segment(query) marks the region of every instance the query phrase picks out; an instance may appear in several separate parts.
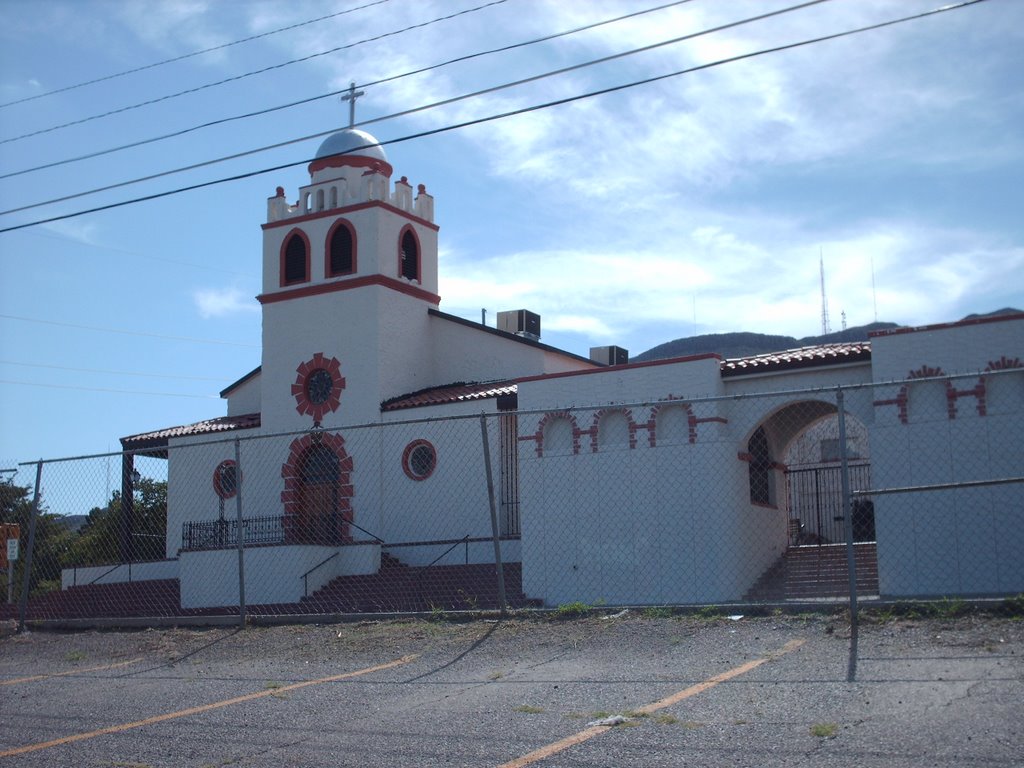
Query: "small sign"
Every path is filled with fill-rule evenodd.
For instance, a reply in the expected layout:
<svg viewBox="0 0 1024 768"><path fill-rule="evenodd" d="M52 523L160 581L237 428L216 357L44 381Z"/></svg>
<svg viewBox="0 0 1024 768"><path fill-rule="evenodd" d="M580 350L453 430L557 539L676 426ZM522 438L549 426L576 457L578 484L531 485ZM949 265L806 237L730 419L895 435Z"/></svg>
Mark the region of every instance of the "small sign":
<svg viewBox="0 0 1024 768"><path fill-rule="evenodd" d="M19 556L19 539L7 539L7 560L10 562L16 561Z"/></svg>

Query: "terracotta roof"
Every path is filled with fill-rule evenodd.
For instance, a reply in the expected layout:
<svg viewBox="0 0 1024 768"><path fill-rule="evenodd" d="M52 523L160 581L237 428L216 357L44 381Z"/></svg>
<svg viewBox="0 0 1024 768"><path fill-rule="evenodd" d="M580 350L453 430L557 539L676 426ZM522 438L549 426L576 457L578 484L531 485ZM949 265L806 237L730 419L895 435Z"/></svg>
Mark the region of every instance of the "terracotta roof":
<svg viewBox="0 0 1024 768"><path fill-rule="evenodd" d="M122 446L125 450L145 450L148 454L150 449L166 449L169 440L173 438L205 435L259 427L261 423L261 413L221 417L188 424L120 438ZM155 451L150 455L166 455L166 451Z"/></svg>
<svg viewBox="0 0 1024 768"><path fill-rule="evenodd" d="M798 369L870 360L870 342L847 342L841 343L825 344L769 353L748 357L723 360L721 364L722 377L748 374Z"/></svg>
<svg viewBox="0 0 1024 768"><path fill-rule="evenodd" d="M870 360L870 342L852 342L819 345L720 361L720 368L722 377L809 368ZM495 382L471 383L458 383L426 389L400 396L384 402L381 406L382 412L434 405L439 405L516 395L519 380L506 380ZM575 373L595 373L620 371L657 364L672 364L681 360L664 360L652 362L603 368L595 371L581 371ZM548 376L529 377L529 380L544 380ZM698 359L710 356L705 354Z"/></svg>
<svg viewBox="0 0 1024 768"><path fill-rule="evenodd" d="M425 389L387 400L381 404L381 411L391 411L424 406L448 404L517 395L517 385L512 381L507 381L475 383L458 383Z"/></svg>

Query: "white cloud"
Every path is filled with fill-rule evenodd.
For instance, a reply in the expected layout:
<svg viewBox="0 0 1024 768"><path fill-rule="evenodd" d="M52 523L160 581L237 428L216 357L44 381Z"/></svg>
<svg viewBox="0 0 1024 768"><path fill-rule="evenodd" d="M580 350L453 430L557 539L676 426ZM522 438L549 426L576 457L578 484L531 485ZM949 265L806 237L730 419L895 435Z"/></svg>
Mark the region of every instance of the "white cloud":
<svg viewBox="0 0 1024 768"><path fill-rule="evenodd" d="M239 313L254 313L258 310L258 306L249 295L236 288L208 288L194 290L192 297L200 316L204 319Z"/></svg>

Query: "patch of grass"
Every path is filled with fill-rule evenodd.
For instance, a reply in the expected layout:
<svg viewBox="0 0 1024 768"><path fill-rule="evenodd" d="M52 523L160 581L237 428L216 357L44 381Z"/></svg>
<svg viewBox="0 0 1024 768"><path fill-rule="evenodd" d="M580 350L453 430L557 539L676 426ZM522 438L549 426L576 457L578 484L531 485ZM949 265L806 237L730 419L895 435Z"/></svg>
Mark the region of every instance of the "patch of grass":
<svg viewBox="0 0 1024 768"><path fill-rule="evenodd" d="M713 605L707 605L709 606L704 606L695 611L694 616L699 620L712 622L721 619L722 615L718 607Z"/></svg>
<svg viewBox="0 0 1024 768"><path fill-rule="evenodd" d="M542 707L538 707L530 705L521 705L514 708L514 711L526 714L539 714L545 711Z"/></svg>
<svg viewBox="0 0 1024 768"><path fill-rule="evenodd" d="M942 600L935 603L932 606L933 615L939 618L952 618L963 615L969 611L967 604L963 599L957 598L943 598Z"/></svg>
<svg viewBox="0 0 1024 768"><path fill-rule="evenodd" d="M65 660L71 662L78 662L82 661L86 659L86 653L80 650L74 650L68 652L65 656Z"/></svg>
<svg viewBox="0 0 1024 768"><path fill-rule="evenodd" d="M836 734L838 730L838 725L835 723L818 723L811 726L809 730L811 735L818 738L833 738Z"/></svg>
<svg viewBox="0 0 1024 768"><path fill-rule="evenodd" d="M555 612L556 618L561 619L581 618L589 615L592 609L589 605L580 601L576 601L570 603L562 604L558 606Z"/></svg>
<svg viewBox="0 0 1024 768"><path fill-rule="evenodd" d="M431 604L429 620L435 622L442 622L447 619L447 615L443 607L432 605Z"/></svg>
<svg viewBox="0 0 1024 768"><path fill-rule="evenodd" d="M1003 603L1002 608L1002 612L1012 618L1020 619L1024 617L1024 592L1014 597L1007 598Z"/></svg>
<svg viewBox="0 0 1024 768"><path fill-rule="evenodd" d="M682 723L683 727L689 730L693 730L699 728L704 727L706 723L695 721L686 721Z"/></svg>
<svg viewBox="0 0 1024 768"><path fill-rule="evenodd" d="M664 713L656 715L655 722L660 725L672 725L677 724L680 722L677 718L670 714Z"/></svg>
<svg viewBox="0 0 1024 768"><path fill-rule="evenodd" d="M491 681L495 681L499 680L504 677L505 673L501 671L496 671L489 674L487 679Z"/></svg>
<svg viewBox="0 0 1024 768"><path fill-rule="evenodd" d="M673 609L668 607L658 607L652 606L644 609L641 615L645 618L652 619L662 619L671 618L674 614Z"/></svg>
<svg viewBox="0 0 1024 768"><path fill-rule="evenodd" d="M630 711L623 712L623 716L629 718L640 719L649 718L650 714L646 712L630 710Z"/></svg>

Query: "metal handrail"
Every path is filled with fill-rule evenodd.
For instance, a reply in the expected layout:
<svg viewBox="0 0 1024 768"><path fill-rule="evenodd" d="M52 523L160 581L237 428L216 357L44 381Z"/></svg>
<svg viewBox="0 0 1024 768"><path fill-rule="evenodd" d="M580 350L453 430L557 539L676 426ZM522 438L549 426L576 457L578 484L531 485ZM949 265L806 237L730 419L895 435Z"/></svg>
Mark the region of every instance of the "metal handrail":
<svg viewBox="0 0 1024 768"><path fill-rule="evenodd" d="M308 576L319 568L340 555L340 549L302 574L300 578L302 578L304 583L304 597L308 597Z"/></svg>
<svg viewBox="0 0 1024 768"><path fill-rule="evenodd" d="M368 535L380 545L385 545L385 541L381 538L350 520L346 520L346 524Z"/></svg>
<svg viewBox="0 0 1024 768"><path fill-rule="evenodd" d="M86 586L92 585L122 566L127 565L129 566L129 582L131 582L131 563L128 561L123 561L113 565L112 567L89 582Z"/></svg>
<svg viewBox="0 0 1024 768"><path fill-rule="evenodd" d="M446 550L440 555L428 564L425 568L428 568L432 566L453 550L460 544L464 543L468 546L470 536L468 534L461 539L457 540Z"/></svg>

